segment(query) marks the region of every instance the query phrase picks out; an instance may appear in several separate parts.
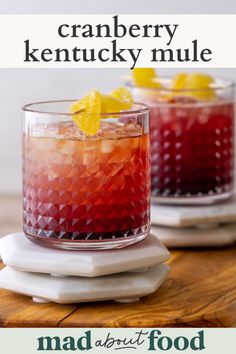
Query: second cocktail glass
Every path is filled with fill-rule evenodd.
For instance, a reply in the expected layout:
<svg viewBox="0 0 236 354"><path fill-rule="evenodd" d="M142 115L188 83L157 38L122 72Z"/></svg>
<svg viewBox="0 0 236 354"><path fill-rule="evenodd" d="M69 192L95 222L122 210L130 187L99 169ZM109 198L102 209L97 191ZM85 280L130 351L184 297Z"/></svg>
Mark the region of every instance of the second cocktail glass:
<svg viewBox="0 0 236 354"><path fill-rule="evenodd" d="M228 198L233 194L234 180L234 83L229 80L217 79L210 89L175 90L169 89L171 80L167 78L159 78L162 88L155 88L139 87L128 82L128 86L136 99L150 105L151 145L151 159L152 193L153 201L168 204L201 204L212 203ZM214 95L213 99L205 99Z"/></svg>
<svg viewBox="0 0 236 354"><path fill-rule="evenodd" d="M148 235L150 226L150 173L149 150L149 111L146 105L135 103L131 110L106 114L101 114L101 128L95 136L87 137L77 128L68 112L70 104L74 101L54 101L37 103L24 106L23 161L24 231L28 238L45 246L66 249L104 249L125 247L141 240Z"/></svg>

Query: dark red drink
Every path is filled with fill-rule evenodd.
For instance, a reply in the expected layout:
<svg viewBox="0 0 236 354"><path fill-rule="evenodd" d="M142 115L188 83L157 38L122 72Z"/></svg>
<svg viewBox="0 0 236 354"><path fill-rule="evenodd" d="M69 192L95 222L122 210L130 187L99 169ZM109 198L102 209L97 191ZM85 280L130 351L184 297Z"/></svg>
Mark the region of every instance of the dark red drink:
<svg viewBox="0 0 236 354"><path fill-rule="evenodd" d="M213 103L209 102L199 102L194 100L177 98L171 102L161 105L156 106L151 109L151 145L152 167L152 196L157 197L202 197L206 196L210 198L215 196L226 195L232 192L233 186L234 146L233 140L234 132L234 106L232 102L218 101Z"/></svg>
<svg viewBox="0 0 236 354"><path fill-rule="evenodd" d="M151 138L151 172L152 180L151 185L153 201L170 204L200 204L213 203L228 198L233 194L234 180L234 82L226 79L216 79L206 74L197 72L176 74L173 78L162 78L157 76L154 69L141 69L133 72L135 84L128 83L136 100L144 102L150 106Z"/></svg>

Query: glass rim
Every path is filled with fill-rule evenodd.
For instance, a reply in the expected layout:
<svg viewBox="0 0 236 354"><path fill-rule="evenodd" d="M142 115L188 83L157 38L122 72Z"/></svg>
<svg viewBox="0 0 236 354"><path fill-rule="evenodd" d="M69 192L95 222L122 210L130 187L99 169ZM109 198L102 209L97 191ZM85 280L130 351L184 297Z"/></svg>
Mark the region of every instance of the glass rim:
<svg viewBox="0 0 236 354"><path fill-rule="evenodd" d="M139 89L152 91L159 92L163 91L168 93L173 92L177 93L178 92L182 92L184 93L189 92L208 91L213 89L216 90L223 90L227 89L234 88L236 83L234 80L226 78L220 77L216 77L216 82L212 84L208 87L203 88L203 87L189 89L183 88L185 89L176 89L165 87L152 87L140 86L134 83L132 79L133 78L131 78L125 82L126 86L131 88L135 88ZM168 81L170 82L172 78L171 76L159 76L161 77L157 77L157 78L160 82L169 80ZM225 84L223 85L217 85L217 81L221 80Z"/></svg>
<svg viewBox="0 0 236 354"><path fill-rule="evenodd" d="M85 109L78 110L78 111L73 113L69 112L58 112L51 110L53 111L43 111L39 109L35 109L32 107L37 106L49 104L69 103L73 103L79 100L77 99L63 99L61 100L56 100L40 101L27 104L23 105L21 109L24 112L36 113L40 114L61 116L66 116L70 117L76 114L81 114L79 113L85 112ZM101 118L104 117L109 117L112 115L126 116L128 114L133 115L138 114L142 114L146 113L150 111L150 107L147 104L139 102L135 102L132 104L141 107L141 108L136 109L132 109L132 107L128 110L123 110L119 112L116 111L107 113L101 112Z"/></svg>

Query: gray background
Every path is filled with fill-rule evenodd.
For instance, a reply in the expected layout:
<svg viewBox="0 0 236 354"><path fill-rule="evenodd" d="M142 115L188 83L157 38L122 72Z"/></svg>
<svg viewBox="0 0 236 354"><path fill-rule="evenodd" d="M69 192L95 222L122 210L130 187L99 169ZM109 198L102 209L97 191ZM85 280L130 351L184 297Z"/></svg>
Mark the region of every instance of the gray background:
<svg viewBox="0 0 236 354"><path fill-rule="evenodd" d="M90 89L96 87L105 91L120 85L122 81L122 75L130 74L128 70L110 69L23 69L0 69L0 183L0 192L17 192L21 190L21 120L20 109L22 105L33 101L76 97L80 96ZM175 14L193 13L204 14L208 13L229 14L236 13L236 0L230 0L163 0L50 0L0 0L0 14L59 13L84 14L88 13L132 14L137 13L142 14L146 13L153 14ZM209 69L205 71L213 75L227 77L236 79L236 69ZM159 74L163 75L172 74L177 70L159 70Z"/></svg>

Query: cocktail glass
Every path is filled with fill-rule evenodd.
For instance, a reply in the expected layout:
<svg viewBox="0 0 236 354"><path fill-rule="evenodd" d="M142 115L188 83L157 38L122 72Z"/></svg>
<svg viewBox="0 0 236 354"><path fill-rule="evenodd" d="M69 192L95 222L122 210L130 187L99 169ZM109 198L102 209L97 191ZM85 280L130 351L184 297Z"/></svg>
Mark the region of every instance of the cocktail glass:
<svg viewBox="0 0 236 354"><path fill-rule="evenodd" d="M23 141L23 183L24 217L23 229L27 237L31 240L45 246L66 249L99 249L122 248L142 240L148 235L150 226L150 173L149 140L149 110L145 104L135 103L131 110L106 114L101 114L101 126L99 131L95 136L87 137L76 126L68 112L72 100L61 101L43 102L30 104L23 107L24 118Z"/></svg>
<svg viewBox="0 0 236 354"><path fill-rule="evenodd" d="M209 204L226 199L233 194L234 182L234 84L231 80L217 79L213 87L208 89L180 90L170 90L171 79L163 78L159 80L165 88L153 88L137 87L130 83L128 85L135 98L150 105L151 145L151 190L153 202L171 204ZM202 100L197 98L205 95L205 91L214 89L215 96L214 100Z"/></svg>

